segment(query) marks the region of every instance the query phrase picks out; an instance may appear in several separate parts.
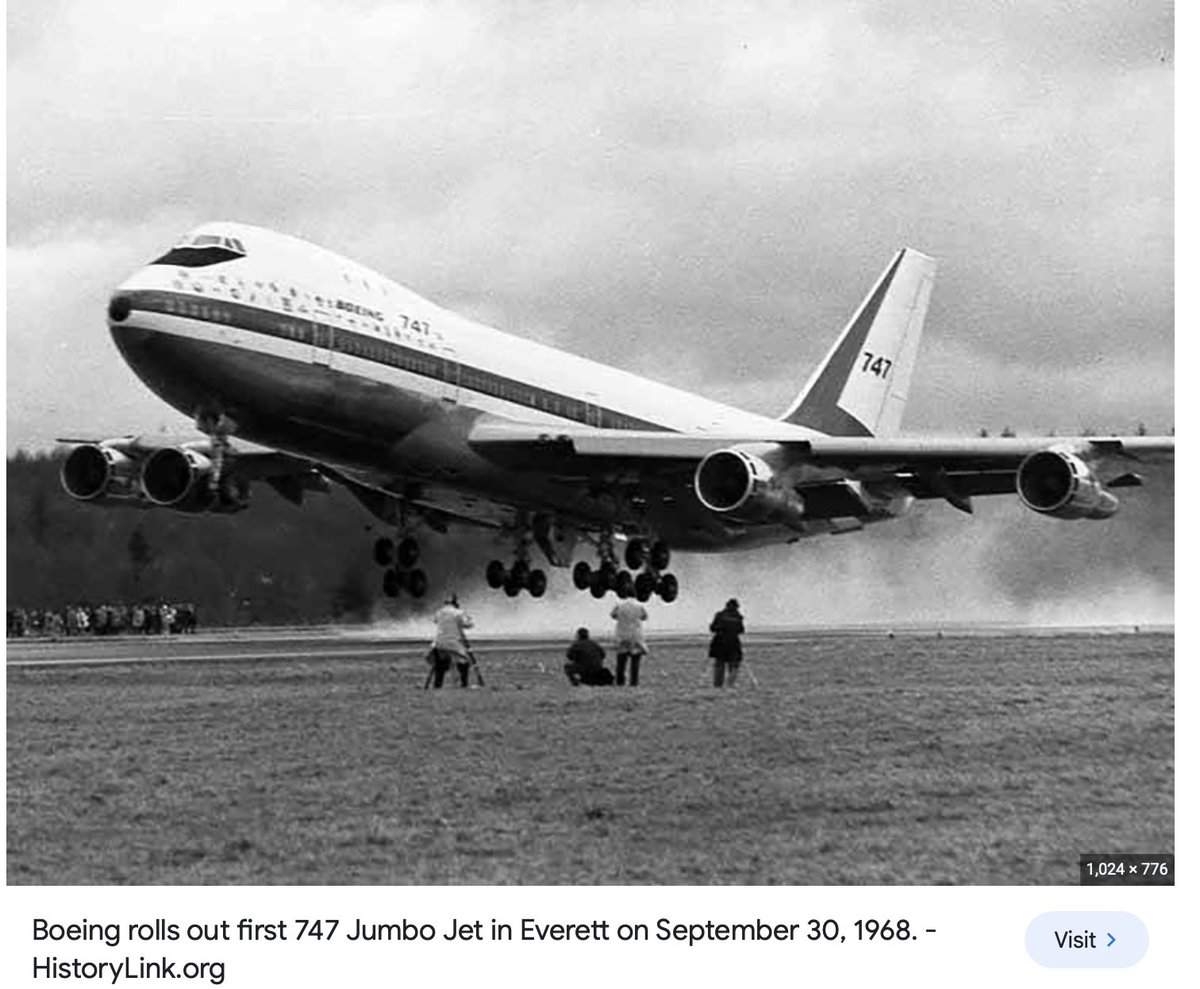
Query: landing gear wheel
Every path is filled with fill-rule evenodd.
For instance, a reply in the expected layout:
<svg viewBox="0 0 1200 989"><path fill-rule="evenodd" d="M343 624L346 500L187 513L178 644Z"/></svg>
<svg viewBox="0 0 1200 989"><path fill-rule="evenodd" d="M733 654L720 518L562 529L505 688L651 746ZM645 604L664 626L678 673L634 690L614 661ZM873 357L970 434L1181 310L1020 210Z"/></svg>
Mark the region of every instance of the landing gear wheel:
<svg viewBox="0 0 1200 989"><path fill-rule="evenodd" d="M517 596L521 589L520 585L514 581L512 574L511 574L504 580L503 588L506 595L511 598Z"/></svg>
<svg viewBox="0 0 1200 989"><path fill-rule="evenodd" d="M627 599L633 596L635 592L635 583L633 575L627 570L623 570L618 573L615 586L615 590L618 597L622 599Z"/></svg>
<svg viewBox="0 0 1200 989"><path fill-rule="evenodd" d="M503 563L497 559L489 562L486 568L485 575L488 586L494 589L499 589L504 585L507 574Z"/></svg>
<svg viewBox="0 0 1200 989"><path fill-rule="evenodd" d="M637 576L634 582L634 592L638 601L643 603L649 600L654 591L656 582L655 578L652 574L643 572Z"/></svg>
<svg viewBox="0 0 1200 989"><path fill-rule="evenodd" d="M678 597L679 587L677 578L672 574L668 573L662 575L658 584L658 593L664 603L671 603Z"/></svg>
<svg viewBox="0 0 1200 989"><path fill-rule="evenodd" d="M670 551L665 542L660 540L655 542L650 549L649 560L651 568L657 571L665 570L670 565Z"/></svg>
<svg viewBox="0 0 1200 989"><path fill-rule="evenodd" d="M513 566L508 578L520 589L527 587L530 575L530 569L528 563L522 560L518 560Z"/></svg>
<svg viewBox="0 0 1200 989"><path fill-rule="evenodd" d="M598 571L592 574L590 584L590 591L593 597L597 599L603 598L607 592L608 588L607 584L601 571Z"/></svg>
<svg viewBox="0 0 1200 989"><path fill-rule="evenodd" d="M573 569L573 580L575 587L579 590L587 590L590 586L592 574L592 569L587 561L579 561Z"/></svg>
<svg viewBox="0 0 1200 989"><path fill-rule="evenodd" d="M409 573L407 582L409 593L415 598L420 598L424 596L428 589L428 580L426 575L423 570L415 569Z"/></svg>
<svg viewBox="0 0 1200 989"><path fill-rule="evenodd" d="M402 585L399 574L393 569L389 569L384 573L383 580L383 591L386 596L391 597L397 597L402 589Z"/></svg>
<svg viewBox="0 0 1200 989"><path fill-rule="evenodd" d="M548 582L546 573L540 569L536 569L531 571L528 578L527 587L531 596L535 598L541 598L546 591Z"/></svg>
<svg viewBox="0 0 1200 989"><path fill-rule="evenodd" d="M396 557L399 565L406 568L411 567L415 564L419 556L419 546L416 540L411 537L406 537L400 541L397 550Z"/></svg>
<svg viewBox="0 0 1200 989"><path fill-rule="evenodd" d="M394 547L392 541L387 538L380 538L375 541L373 551L374 560L379 566L386 567L392 563L394 554Z"/></svg>
<svg viewBox="0 0 1200 989"><path fill-rule="evenodd" d="M645 541L639 538L634 538L629 541L626 547L625 554L625 561L630 570L636 571L641 569L646 562L648 551Z"/></svg>

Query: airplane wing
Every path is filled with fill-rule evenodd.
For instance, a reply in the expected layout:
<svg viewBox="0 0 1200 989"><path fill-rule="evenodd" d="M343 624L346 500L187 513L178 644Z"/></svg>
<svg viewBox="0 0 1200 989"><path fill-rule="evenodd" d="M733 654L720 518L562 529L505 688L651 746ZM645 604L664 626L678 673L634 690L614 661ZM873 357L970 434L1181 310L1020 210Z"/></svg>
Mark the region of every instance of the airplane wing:
<svg viewBox="0 0 1200 989"><path fill-rule="evenodd" d="M330 488L318 463L242 440L230 440L223 451L210 438L188 439L139 435L112 438L58 438L56 442L76 446L64 463L62 479L69 494L81 501L149 507L155 504L187 511L237 511L246 507L248 486L253 481L264 481L289 502L300 505L307 491L325 492ZM219 463L219 490L210 491L209 479Z"/></svg>
<svg viewBox="0 0 1200 989"><path fill-rule="evenodd" d="M470 434L469 443L480 454L506 466L545 471L568 478L622 479L652 486L693 474L699 499L709 507L722 504L704 498L702 466L721 454L725 483L731 483L728 467L740 459L746 465L745 484L764 483L806 498L810 515L813 507L826 502L837 515L854 514L854 498L829 497L845 492L847 482L905 491L917 498L941 498L969 513L974 495L1021 493L1029 507L1060 515L1057 493L1074 481L1101 487L1138 486L1142 481L1133 468L1173 460L1175 438L1159 436L1094 437L894 438L819 436L780 422L752 432L681 433L552 427L482 419ZM1093 472L1098 469L1121 472L1103 481ZM1065 515L1061 517L1106 517L1101 515ZM1043 502L1052 509L1035 508Z"/></svg>
<svg viewBox="0 0 1200 989"><path fill-rule="evenodd" d="M78 437L57 437L55 443L77 446L86 445L104 446L133 457L147 456L161 450L172 449L187 449L208 457L215 456L215 444L210 437L188 438L131 434L114 438ZM229 452L238 461L239 469L256 478L262 478L282 473L295 473L314 468L312 461L244 440L233 438L229 441Z"/></svg>
<svg viewBox="0 0 1200 989"><path fill-rule="evenodd" d="M395 478L360 475L233 437L221 454L211 438L186 438L146 435L129 435L115 438L59 437L56 442L75 446L64 463L62 481L68 492L78 500L101 504L148 508L156 505L184 511L235 512L247 507L250 482L265 482L287 501L300 506L307 492L329 492L331 481L345 488L372 514L390 524L399 522L402 501L436 531L445 531L449 520L494 530L514 523L512 508L448 488L422 484L417 492L395 489ZM210 482L217 463L221 463L219 484L214 492Z"/></svg>
<svg viewBox="0 0 1200 989"><path fill-rule="evenodd" d="M895 438L805 436L787 425L750 432L711 432L695 433L550 427L502 420L481 420L469 435L470 446L490 459L550 465L562 458L582 462L589 460L695 461L726 447L778 443L794 460L845 468L934 464L981 468L1015 467L1029 455L1053 447L1068 448L1088 456L1154 463L1173 460L1174 438L1145 436L1121 437L1072 436L1065 437Z"/></svg>

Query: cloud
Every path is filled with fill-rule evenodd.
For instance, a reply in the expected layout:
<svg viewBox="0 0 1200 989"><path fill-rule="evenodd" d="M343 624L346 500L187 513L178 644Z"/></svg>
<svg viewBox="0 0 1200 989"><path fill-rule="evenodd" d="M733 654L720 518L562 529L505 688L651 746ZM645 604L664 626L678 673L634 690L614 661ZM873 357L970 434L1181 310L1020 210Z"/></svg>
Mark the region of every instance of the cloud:
<svg viewBox="0 0 1200 989"><path fill-rule="evenodd" d="M121 411L158 421L151 401L111 398L131 381L96 322L107 290L190 226L209 218L241 219L301 235L368 263L435 300L511 331L767 412L785 405L898 245L910 244L942 258L911 415L917 428L949 430L1045 400L1039 421L1069 423L1080 417L1170 419L1173 336L1173 78L1170 4L1105 3L1039 9L950 4L733 3L701 11L654 4L504 5L465 3L59 3L10 5L9 128L9 447ZM63 367L62 342L82 345L83 364ZM70 373L72 399L46 401Z"/></svg>
<svg viewBox="0 0 1200 989"><path fill-rule="evenodd" d="M150 393L118 357L107 330L105 311L111 289L130 271L162 246L161 225L177 225L179 217L168 213L140 226L99 223L66 225L45 240L9 245L7 253L7 337L6 350L7 448L48 449L57 437L104 437L168 429L176 433L190 431L190 424Z"/></svg>

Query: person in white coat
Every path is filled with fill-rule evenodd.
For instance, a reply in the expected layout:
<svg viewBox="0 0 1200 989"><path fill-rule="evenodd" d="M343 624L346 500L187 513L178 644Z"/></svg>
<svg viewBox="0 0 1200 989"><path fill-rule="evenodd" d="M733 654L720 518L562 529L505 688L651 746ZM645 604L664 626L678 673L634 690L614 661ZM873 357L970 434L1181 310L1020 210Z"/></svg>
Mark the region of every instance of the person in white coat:
<svg viewBox="0 0 1200 989"><path fill-rule="evenodd" d="M627 666L629 673L629 683L631 687L638 685L640 661L647 651L643 624L648 618L648 612L642 604L633 599L625 599L618 602L611 611L611 616L616 622L616 685L624 686Z"/></svg>
<svg viewBox="0 0 1200 989"><path fill-rule="evenodd" d="M434 687L439 689L452 662L456 665L462 687L467 687L471 661L470 649L465 630L473 626L473 620L459 605L456 595L451 594L441 608L435 613L433 620L437 628L430 655L433 661Z"/></svg>

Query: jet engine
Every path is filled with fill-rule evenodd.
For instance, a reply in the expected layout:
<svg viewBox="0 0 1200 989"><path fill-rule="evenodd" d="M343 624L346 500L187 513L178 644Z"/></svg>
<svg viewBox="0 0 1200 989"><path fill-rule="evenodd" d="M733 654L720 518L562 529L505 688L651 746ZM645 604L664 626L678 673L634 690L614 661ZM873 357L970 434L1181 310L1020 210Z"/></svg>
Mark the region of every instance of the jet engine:
<svg viewBox="0 0 1200 989"><path fill-rule="evenodd" d="M69 495L75 499L97 503L110 502L140 502L143 494L137 483L137 462L114 447L101 443L89 443L75 447L67 457L60 471L61 483Z"/></svg>
<svg viewBox="0 0 1200 989"><path fill-rule="evenodd" d="M210 479L215 466L207 456L186 448L163 448L153 452L144 462L141 474L141 484L147 498L156 505L186 512L236 512L248 506L247 485L231 485L226 477L214 492Z"/></svg>
<svg viewBox="0 0 1200 989"><path fill-rule="evenodd" d="M1105 519L1115 514L1119 506L1119 500L1104 488L1103 484L1084 459L1064 450L1045 450L1029 455L1018 467L1016 481L1018 495L1026 506L1039 513L1062 519Z"/></svg>
<svg viewBox="0 0 1200 989"><path fill-rule="evenodd" d="M709 511L745 522L776 522L788 525L798 525L804 518L805 506L802 498L778 479L770 466L758 456L736 447L712 452L699 463L694 476L693 486L698 499Z"/></svg>

